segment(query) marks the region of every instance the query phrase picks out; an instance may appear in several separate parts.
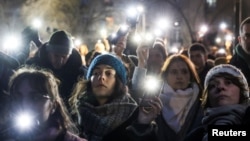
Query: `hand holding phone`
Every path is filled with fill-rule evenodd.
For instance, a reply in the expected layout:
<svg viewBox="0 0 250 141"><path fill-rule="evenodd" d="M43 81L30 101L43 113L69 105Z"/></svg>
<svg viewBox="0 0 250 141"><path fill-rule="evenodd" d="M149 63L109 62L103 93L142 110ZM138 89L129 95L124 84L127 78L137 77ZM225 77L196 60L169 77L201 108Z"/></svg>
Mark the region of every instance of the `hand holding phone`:
<svg viewBox="0 0 250 141"><path fill-rule="evenodd" d="M144 93L141 101L139 105L142 107L151 107L149 103L155 98L153 97L158 97L160 94L162 90L162 88L164 84L163 80L157 80L157 78L153 77L148 77L145 82L144 89Z"/></svg>

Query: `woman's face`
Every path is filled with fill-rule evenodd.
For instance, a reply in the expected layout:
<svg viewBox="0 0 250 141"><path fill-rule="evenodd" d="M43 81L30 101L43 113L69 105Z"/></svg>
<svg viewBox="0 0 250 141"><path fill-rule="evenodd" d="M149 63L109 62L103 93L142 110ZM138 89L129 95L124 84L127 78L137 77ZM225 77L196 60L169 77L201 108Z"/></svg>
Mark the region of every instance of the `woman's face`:
<svg viewBox="0 0 250 141"><path fill-rule="evenodd" d="M41 92L31 87L30 82L26 79L23 80L18 83L20 83L19 85L11 94L13 97L14 107L18 109L15 110L19 110L27 112L32 112L32 116L35 116L37 121L38 120L41 123L43 123L47 121L50 115L54 112L54 108L53 103L47 93L43 92ZM21 111L17 111L15 112L19 112Z"/></svg>
<svg viewBox="0 0 250 141"><path fill-rule="evenodd" d="M116 72L111 66L107 65L100 65L96 66L92 73L91 80L92 86L92 90L94 94L97 98L106 98L110 97L114 90L115 85L116 81Z"/></svg>
<svg viewBox="0 0 250 141"><path fill-rule="evenodd" d="M180 60L173 62L169 67L167 74L167 83L175 90L182 89L186 89L188 86L190 82L190 72L186 63Z"/></svg>
<svg viewBox="0 0 250 141"><path fill-rule="evenodd" d="M234 84L233 84L231 80L226 79L223 77L216 77L210 81L208 87L208 96L210 103L211 106L214 107L222 106L227 105L238 104L240 100L240 88Z"/></svg>

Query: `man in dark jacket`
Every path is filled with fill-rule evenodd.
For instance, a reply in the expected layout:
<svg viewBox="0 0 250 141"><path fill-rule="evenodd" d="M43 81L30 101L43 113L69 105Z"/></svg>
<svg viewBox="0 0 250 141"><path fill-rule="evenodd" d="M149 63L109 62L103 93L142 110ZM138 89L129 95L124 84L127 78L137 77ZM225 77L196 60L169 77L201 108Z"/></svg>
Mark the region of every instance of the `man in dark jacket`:
<svg viewBox="0 0 250 141"><path fill-rule="evenodd" d="M82 62L80 54L73 48L73 44L72 40L69 35L69 34L64 31L58 31L53 33L48 42L43 44L36 53L34 57L26 61L26 64L32 65L32 64L40 67L50 69L54 74L61 82L60 88L59 89L61 96L65 102L65 103L68 107L68 99L71 92L74 84L77 80L79 76L83 76L84 75L84 71L82 69Z"/></svg>
<svg viewBox="0 0 250 141"><path fill-rule="evenodd" d="M250 17L248 17L241 23L240 28L240 34L238 37L239 44L235 47L234 55L232 57L230 61L230 65L231 64L235 66L241 70L246 77L248 84L250 84Z"/></svg>
<svg viewBox="0 0 250 141"><path fill-rule="evenodd" d="M207 52L204 45L200 43L196 43L192 44L189 48L188 53L189 57L194 64L198 73L200 80L200 82L202 86L204 85L204 81L207 73L213 66L208 63L207 61L208 55L207 57Z"/></svg>

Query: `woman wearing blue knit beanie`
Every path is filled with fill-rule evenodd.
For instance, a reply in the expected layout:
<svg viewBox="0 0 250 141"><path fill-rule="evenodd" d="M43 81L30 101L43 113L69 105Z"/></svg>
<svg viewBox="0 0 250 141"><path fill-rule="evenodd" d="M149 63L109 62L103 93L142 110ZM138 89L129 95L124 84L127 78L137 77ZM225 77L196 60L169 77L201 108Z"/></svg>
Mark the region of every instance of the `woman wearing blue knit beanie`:
<svg viewBox="0 0 250 141"><path fill-rule="evenodd" d="M158 115L162 109L162 104L159 98L155 98L150 102L151 108L147 109L138 106L134 99L128 93L126 82L126 70L122 62L116 56L109 54L103 54L96 57L91 63L88 69L87 76L86 75L87 80L82 79L77 83L70 99L73 114L77 115L80 128L85 135L84 136L90 141L131 141L135 140L152 141L157 140L155 134L155 126L152 122Z"/></svg>

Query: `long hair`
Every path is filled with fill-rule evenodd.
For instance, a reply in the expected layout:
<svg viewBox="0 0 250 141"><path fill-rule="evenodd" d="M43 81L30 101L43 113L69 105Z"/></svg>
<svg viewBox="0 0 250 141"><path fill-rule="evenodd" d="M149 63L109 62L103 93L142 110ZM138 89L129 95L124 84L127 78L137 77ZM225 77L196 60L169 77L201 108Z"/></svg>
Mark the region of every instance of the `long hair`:
<svg viewBox="0 0 250 141"><path fill-rule="evenodd" d="M167 76L169 69L169 68L174 62L181 61L185 63L186 64L187 64L189 72L190 72L190 78L191 78L190 82L194 82L199 86L200 90L202 90L202 86L201 88L199 77L196 70L194 65L190 59L184 55L180 54L174 54L167 58L161 70L161 78L165 79Z"/></svg>
<svg viewBox="0 0 250 141"><path fill-rule="evenodd" d="M27 80L31 87L39 91L40 92L46 92L49 96L51 99L51 101L56 103L56 108L54 113L50 115L48 123L54 125L48 125L51 126L56 126L58 127L77 134L78 130L74 123L73 123L64 103L59 94L58 86L60 82L49 70L41 69L37 67L31 66L25 66L20 68L11 76L9 84L9 91L10 97L12 97L16 90L24 80Z"/></svg>
<svg viewBox="0 0 250 141"><path fill-rule="evenodd" d="M93 96L91 82L90 80L87 80L83 78L82 78L78 80L78 81L75 85L71 94L71 97L69 98L69 102L71 110L71 114L73 115L78 114L78 106L80 101L79 100L81 97L86 96ZM116 98L121 97L129 93L128 92L127 86L122 83L118 76L115 76L116 80L116 81L113 93L109 98L108 102L111 101Z"/></svg>

